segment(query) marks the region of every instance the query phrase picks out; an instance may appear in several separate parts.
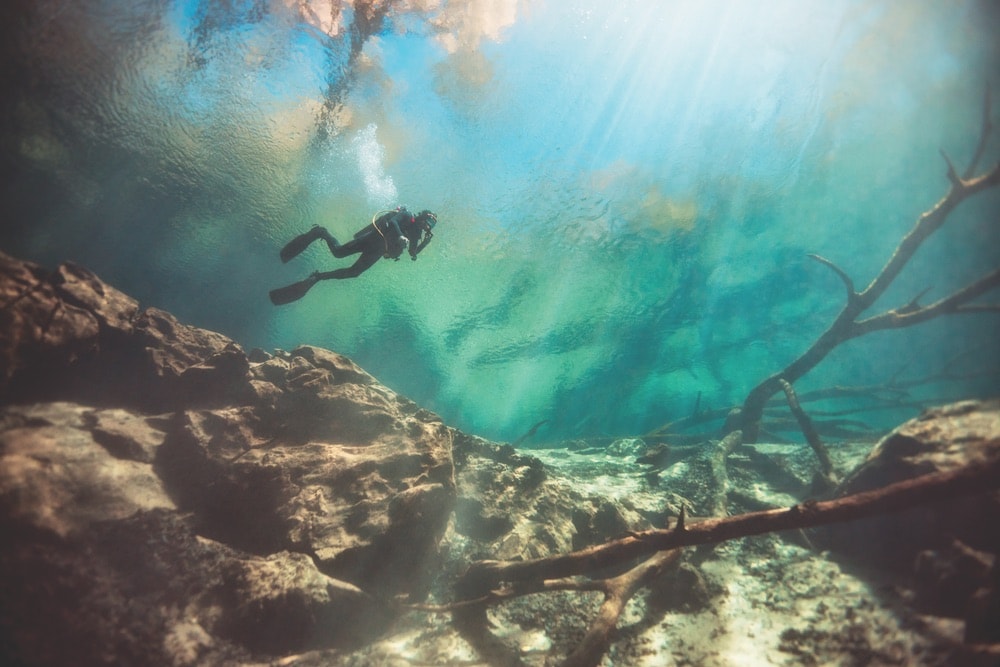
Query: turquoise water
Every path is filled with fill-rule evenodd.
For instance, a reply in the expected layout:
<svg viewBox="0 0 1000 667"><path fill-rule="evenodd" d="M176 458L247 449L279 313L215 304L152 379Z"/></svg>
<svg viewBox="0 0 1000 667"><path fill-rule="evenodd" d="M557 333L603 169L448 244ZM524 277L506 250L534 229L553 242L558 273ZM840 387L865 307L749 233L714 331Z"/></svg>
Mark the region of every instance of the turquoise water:
<svg viewBox="0 0 1000 667"><path fill-rule="evenodd" d="M0 9L3 51L1 249L48 265L76 260L147 305L168 309L185 322L225 333L247 347L289 349L306 342L347 354L388 385L471 433L511 441L544 419L534 443L588 436L640 434L694 410L740 404L750 387L793 360L826 328L844 301L842 282L806 254L827 256L863 286L873 278L918 216L946 194L948 184L939 148L964 167L978 139L984 85L1000 91L997 2L615 2L586 1L386 2L380 21L348 2L14 1ZM851 414L879 428L915 415L918 403L998 393L1000 317L982 314L943 318L909 329L878 333L841 346L799 383L799 393L841 385L879 388L916 381L900 408ZM350 263L332 258L320 243L284 266L277 252L288 239L318 223L345 241L378 210L399 205L438 212L436 237L416 262L381 261L357 280L322 282L293 305L272 307L267 290ZM996 226L1000 197L995 190L964 203L918 253L875 310L903 305L924 289L927 304L1000 265ZM994 135L984 165L996 163L1000 142ZM810 404L817 412L853 406Z"/></svg>

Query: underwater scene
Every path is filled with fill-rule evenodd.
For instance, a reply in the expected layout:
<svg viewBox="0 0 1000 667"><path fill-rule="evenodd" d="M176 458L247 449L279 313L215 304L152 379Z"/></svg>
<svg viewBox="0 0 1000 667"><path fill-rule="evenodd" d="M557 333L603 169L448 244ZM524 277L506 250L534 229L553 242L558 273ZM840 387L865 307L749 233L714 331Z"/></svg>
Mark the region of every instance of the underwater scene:
<svg viewBox="0 0 1000 667"><path fill-rule="evenodd" d="M1000 3L993 0L617 0L5 0L0 11L0 664L11 665L657 665L1000 665Z"/></svg>

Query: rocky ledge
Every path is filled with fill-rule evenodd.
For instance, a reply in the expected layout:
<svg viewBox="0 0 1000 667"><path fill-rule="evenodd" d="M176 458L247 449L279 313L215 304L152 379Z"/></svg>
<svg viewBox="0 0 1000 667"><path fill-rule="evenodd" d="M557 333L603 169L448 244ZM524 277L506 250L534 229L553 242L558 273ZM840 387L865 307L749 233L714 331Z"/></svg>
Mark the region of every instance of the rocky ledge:
<svg viewBox="0 0 1000 667"><path fill-rule="evenodd" d="M449 582L474 558L517 560L563 553L664 522L684 505L695 516L712 511L711 467L699 448L665 450L650 460L640 439L584 453L565 448L527 454L459 432L386 387L344 356L306 345L287 353L249 352L223 335L188 326L162 310L144 307L81 267L67 263L54 270L0 255L0 664L21 665L346 665L478 662L482 657L443 616L407 610L406 602L449 600ZM886 664L951 664L969 653L896 616L897 600L860 603L868 588L795 536L754 538L693 551L676 576L643 596L610 650L616 665L647 664L650 656L680 664L725 665L736 655L758 664L783 664L805 657L833 663L875 656ZM978 603L985 623L974 641L997 642L988 620L998 597L989 570L999 542L997 493L939 514L912 513L907 523L866 523L827 536L832 546L855 556L879 555L880 565L924 574L927 611L961 617L967 604ZM952 405L910 423L882 442L845 482L842 492L854 492L1000 452L1000 402ZM496 610L497 635L524 664L549 664L572 648L600 604L593 597L567 594L520 599ZM738 448L730 457L729 513L797 503L807 496L814 465L808 447L763 446ZM835 449L839 472L852 470L871 445ZM726 649L708 637L727 636Z"/></svg>
<svg viewBox="0 0 1000 667"><path fill-rule="evenodd" d="M0 495L3 664L197 664L325 646L357 645L381 630L392 615L385 600L422 596L457 496L451 446L456 433L434 415L386 388L344 356L306 345L284 355L245 352L225 336L182 324L163 310L146 308L77 265L65 264L53 272L0 254L0 400Z"/></svg>

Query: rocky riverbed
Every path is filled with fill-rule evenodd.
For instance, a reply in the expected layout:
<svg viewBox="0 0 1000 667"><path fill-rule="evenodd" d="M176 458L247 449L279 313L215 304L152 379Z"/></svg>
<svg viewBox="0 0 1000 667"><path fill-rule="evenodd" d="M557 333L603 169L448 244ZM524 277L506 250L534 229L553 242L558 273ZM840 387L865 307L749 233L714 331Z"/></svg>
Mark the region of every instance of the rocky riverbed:
<svg viewBox="0 0 1000 667"><path fill-rule="evenodd" d="M517 449L461 432L387 387L341 354L306 345L291 351L245 351L236 342L137 303L84 268L66 263L53 271L0 254L0 663L15 665L430 665L487 664L483 656L452 623L452 615L414 607L453 602L452 584L468 563L480 559L527 559L565 553L636 531L663 526L684 507L694 517L707 515L717 497L704 448L679 447L650 454L641 439L624 439L600 446L582 441L539 449ZM603 665L991 665L997 662L995 554L1000 546L998 499L996 494L823 530L768 535L686 550L682 564L630 600ZM930 411L879 443L830 443L845 494L999 455L1000 403L969 401ZM563 591L525 596L489 608L495 636L512 664L556 665L579 641L600 606L599 594ZM807 445L741 445L728 458L727 513L786 506L808 499L816 461Z"/></svg>

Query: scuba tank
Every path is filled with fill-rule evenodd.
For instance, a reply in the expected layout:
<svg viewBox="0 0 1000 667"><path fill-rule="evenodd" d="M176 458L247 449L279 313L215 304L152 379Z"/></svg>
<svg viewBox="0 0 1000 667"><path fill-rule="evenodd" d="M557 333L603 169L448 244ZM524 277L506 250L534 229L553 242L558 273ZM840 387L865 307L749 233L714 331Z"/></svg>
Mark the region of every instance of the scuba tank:
<svg viewBox="0 0 1000 667"><path fill-rule="evenodd" d="M372 223L359 231L354 235L355 239L366 238L376 231L383 240L385 248L383 256L387 258L398 259L407 246L408 240L402 233L402 228L397 225L389 225L396 216L412 216L403 205L393 210L380 211L373 216Z"/></svg>
<svg viewBox="0 0 1000 667"><path fill-rule="evenodd" d="M397 213L406 212L405 206L401 206L395 209L379 211L372 217L372 223L359 230L355 233L353 238L358 239L368 236L376 231L383 235L388 231L388 223Z"/></svg>

